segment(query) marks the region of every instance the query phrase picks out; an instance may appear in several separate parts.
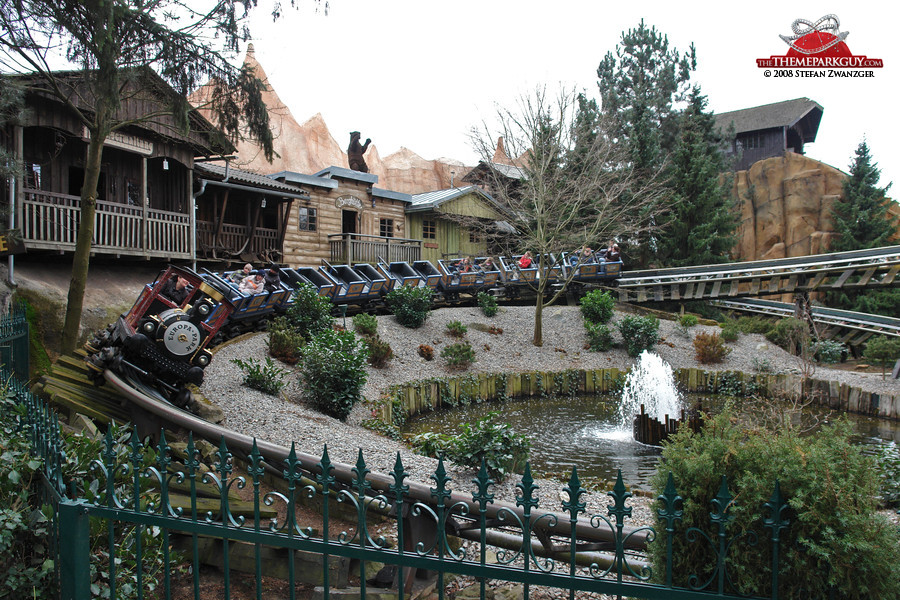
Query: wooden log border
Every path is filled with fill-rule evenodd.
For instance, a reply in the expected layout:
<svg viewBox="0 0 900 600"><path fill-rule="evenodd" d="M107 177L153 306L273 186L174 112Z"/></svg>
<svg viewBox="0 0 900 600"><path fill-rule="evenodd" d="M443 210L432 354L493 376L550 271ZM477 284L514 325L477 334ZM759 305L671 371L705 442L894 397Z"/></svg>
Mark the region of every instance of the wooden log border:
<svg viewBox="0 0 900 600"><path fill-rule="evenodd" d="M616 390L629 371L614 369L570 370L559 372L534 371L505 374L474 374L409 382L391 387L387 395L398 402L382 402L376 410L378 418L387 423L393 423L393 409L403 409L409 417L424 412L468 403L558 395L576 395L605 393ZM721 384L727 383L732 388L739 381L744 392L748 384L754 383L762 397L807 397L814 404L826 406L834 410L896 420L900 419L900 395L884 395L859 389L848 384L811 378L805 382L798 374L751 374L735 371L708 371L692 368L673 370L679 388L690 393L717 393Z"/></svg>

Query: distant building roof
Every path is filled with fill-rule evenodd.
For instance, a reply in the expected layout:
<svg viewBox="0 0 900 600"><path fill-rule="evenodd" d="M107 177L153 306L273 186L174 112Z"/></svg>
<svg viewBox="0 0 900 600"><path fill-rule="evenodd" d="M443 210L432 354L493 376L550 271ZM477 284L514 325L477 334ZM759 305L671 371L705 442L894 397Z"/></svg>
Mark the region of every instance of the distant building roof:
<svg viewBox="0 0 900 600"><path fill-rule="evenodd" d="M392 200L396 200L404 202L411 202L413 197L412 195L405 193L382 189L373 187L371 192L373 196Z"/></svg>
<svg viewBox="0 0 900 600"><path fill-rule="evenodd" d="M716 125L726 132L733 122L736 134L752 131L782 127L797 127L801 129L804 142L814 142L823 111L823 107L816 102L804 97L755 107L722 113L715 115Z"/></svg>
<svg viewBox="0 0 900 600"><path fill-rule="evenodd" d="M313 175L308 175L290 171L282 171L274 174L267 175L267 177L274 179L301 185L306 185L328 189L335 189L339 187L338 181Z"/></svg>
<svg viewBox="0 0 900 600"><path fill-rule="evenodd" d="M412 212L432 210L446 202L470 194L477 194L482 196L494 206L497 204L488 193L478 187L469 185L461 188L452 188L412 195L411 200L411 205L407 208L407 212Z"/></svg>
<svg viewBox="0 0 900 600"><path fill-rule="evenodd" d="M369 173L365 173L341 167L331 166L314 174L315 177L330 178L334 177L357 181L364 183L372 184L377 183L378 179L377 175Z"/></svg>

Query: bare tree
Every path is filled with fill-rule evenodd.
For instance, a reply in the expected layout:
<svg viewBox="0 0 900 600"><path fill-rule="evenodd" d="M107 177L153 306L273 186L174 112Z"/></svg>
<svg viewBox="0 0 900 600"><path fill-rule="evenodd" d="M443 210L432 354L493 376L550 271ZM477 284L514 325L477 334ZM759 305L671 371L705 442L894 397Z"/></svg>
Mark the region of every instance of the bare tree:
<svg viewBox="0 0 900 600"><path fill-rule="evenodd" d="M485 229L492 242L508 256L530 250L535 256L539 270L532 289L536 296L533 344L542 346L542 309L564 295L573 273L552 288L548 276L559 253L585 245L597 245L613 240L622 241L634 239L637 235L654 229L662 208L662 168L652 172L634 170L625 147L613 138L611 124L599 114L594 103L573 91L562 89L554 95L544 87L520 97L514 110L498 107L495 125L484 124L473 130L471 138L484 164L497 167L487 169L489 192L512 220L518 233L511 236L499 236ZM494 165L495 141L503 138L509 159L509 165ZM485 227L484 223L472 222L469 227Z"/></svg>

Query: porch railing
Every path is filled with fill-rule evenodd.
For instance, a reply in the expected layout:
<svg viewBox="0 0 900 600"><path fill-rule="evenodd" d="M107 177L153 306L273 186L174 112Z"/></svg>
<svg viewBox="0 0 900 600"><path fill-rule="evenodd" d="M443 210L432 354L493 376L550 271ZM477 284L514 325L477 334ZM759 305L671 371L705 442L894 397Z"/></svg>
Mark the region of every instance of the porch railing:
<svg viewBox="0 0 900 600"><path fill-rule="evenodd" d="M280 254L280 242L278 229L256 228L253 239L248 242L248 229L246 225L224 223L217 242L215 241L216 227L215 222L207 221L197 221L198 254L204 258L213 258L217 259L234 258L247 253L257 257L271 257L273 253Z"/></svg>
<svg viewBox="0 0 900 600"><path fill-rule="evenodd" d="M390 262L411 262L421 260L421 240L383 237L360 234L333 234L328 236L330 248L330 262L343 264L362 263L375 264L380 257Z"/></svg>
<svg viewBox="0 0 900 600"><path fill-rule="evenodd" d="M189 215L149 208L145 211L140 207L98 200L96 209L92 251L96 253L153 257L190 259L191 255L190 222ZM19 219L27 248L74 251L81 216L80 197L25 188Z"/></svg>

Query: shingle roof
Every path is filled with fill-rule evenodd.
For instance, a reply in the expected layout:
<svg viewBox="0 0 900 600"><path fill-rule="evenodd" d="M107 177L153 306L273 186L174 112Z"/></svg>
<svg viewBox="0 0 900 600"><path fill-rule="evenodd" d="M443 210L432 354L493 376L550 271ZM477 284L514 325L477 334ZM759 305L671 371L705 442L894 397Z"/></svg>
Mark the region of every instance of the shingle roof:
<svg viewBox="0 0 900 600"><path fill-rule="evenodd" d="M265 189L282 191L296 194L303 192L298 187L275 180L268 176L258 174L228 166L227 171L228 180L234 182L239 182ZM195 162L194 168L198 175L201 177L218 181L223 181L226 176L226 167L222 165L202 162Z"/></svg>
<svg viewBox="0 0 900 600"><path fill-rule="evenodd" d="M739 133L781 127L792 127L805 118L808 122L804 128L811 137L807 136L804 141L809 142L814 141L819 122L824 108L816 102L804 97L755 107L716 114L716 126L725 131L734 123L735 133Z"/></svg>

